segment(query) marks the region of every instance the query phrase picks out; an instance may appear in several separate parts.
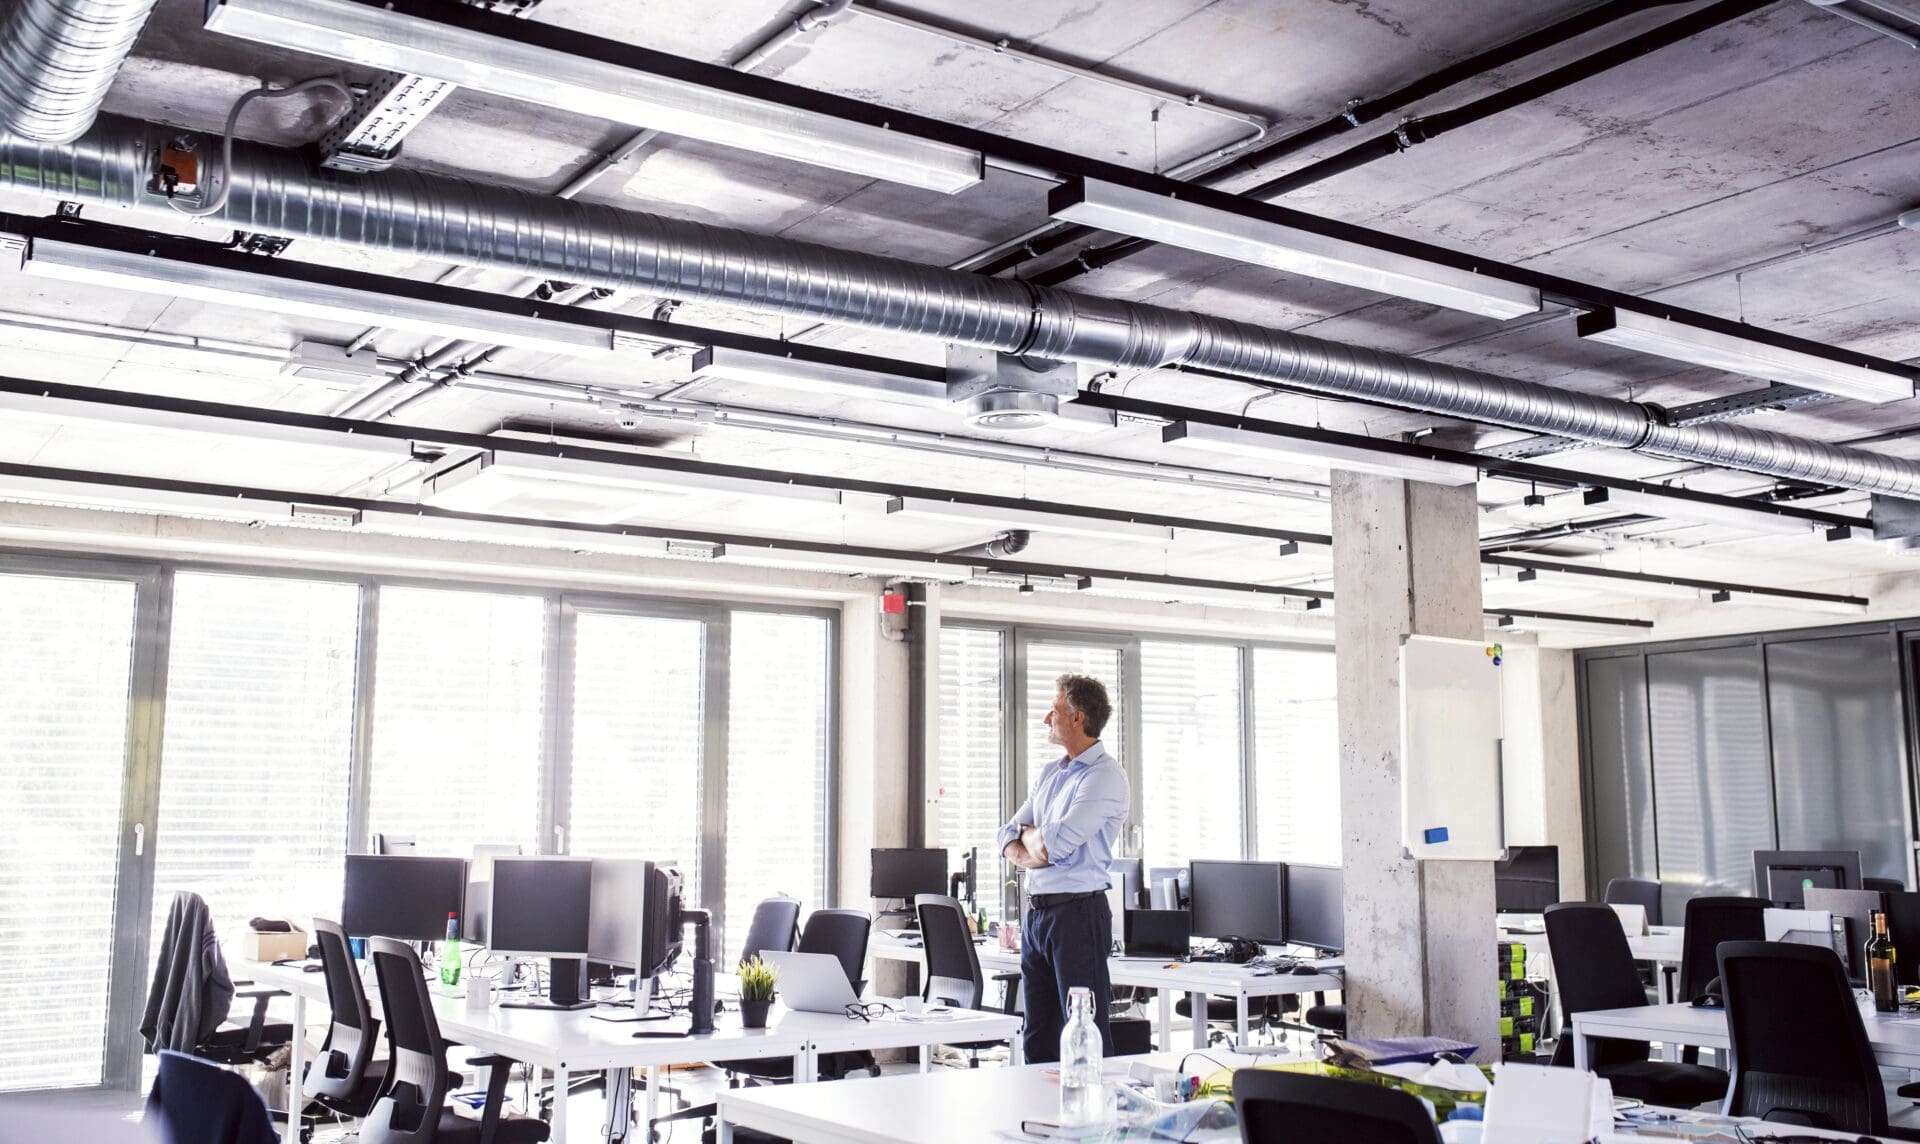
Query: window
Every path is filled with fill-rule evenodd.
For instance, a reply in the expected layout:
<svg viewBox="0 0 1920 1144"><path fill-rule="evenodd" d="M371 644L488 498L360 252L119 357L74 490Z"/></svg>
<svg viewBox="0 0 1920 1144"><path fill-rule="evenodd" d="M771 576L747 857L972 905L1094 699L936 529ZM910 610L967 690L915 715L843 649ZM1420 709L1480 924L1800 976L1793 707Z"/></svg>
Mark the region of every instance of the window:
<svg viewBox="0 0 1920 1144"><path fill-rule="evenodd" d="M196 891L210 903L218 935L232 937L254 916L287 916L303 927L313 915L338 919L347 842L359 593L355 584L181 573L175 579L154 880L154 957L174 891Z"/></svg>
<svg viewBox="0 0 1920 1144"><path fill-rule="evenodd" d="M685 880L683 890L689 903L699 903L702 762L705 721L703 694L705 624L700 621L582 610L575 616L570 853L586 856L642 858L676 865Z"/></svg>
<svg viewBox="0 0 1920 1144"><path fill-rule="evenodd" d="M116 926L116 894L136 590L132 582L0 575L0 785L0 1010L0 1090L96 1085L103 1080L109 979Z"/></svg>
<svg viewBox="0 0 1920 1144"><path fill-rule="evenodd" d="M826 851L828 738L831 727L830 621L814 615L733 612L730 627L725 916L724 951L739 950L758 901L779 892L798 897L807 911L826 903Z"/></svg>
<svg viewBox="0 0 1920 1144"><path fill-rule="evenodd" d="M1003 635L998 630L943 626L939 642L939 754L935 812L931 823L932 845L948 849L952 868L959 869L969 848L981 848L977 901L995 921L1003 911L998 887L1000 864L993 843L1007 813L1003 806L1003 770L1007 691L1003 674Z"/></svg>
<svg viewBox="0 0 1920 1144"><path fill-rule="evenodd" d="M1149 866L1178 865L1194 858L1238 858L1242 856L1242 770L1240 648L1232 645L1148 642L1141 645L1140 668L1142 810L1145 851Z"/></svg>
<svg viewBox="0 0 1920 1144"><path fill-rule="evenodd" d="M1044 720L1057 694L1056 681L1060 675L1070 673L1088 675L1104 683L1113 706L1112 715L1100 738L1110 755L1125 761L1125 690L1122 674L1122 651L1119 647L1034 641L1026 646L1025 694L1027 785L1029 791L1047 764L1057 761L1064 752L1060 746L1051 742Z"/></svg>
<svg viewBox="0 0 1920 1144"><path fill-rule="evenodd" d="M370 831L414 837L422 854L467 855L479 843L516 843L534 852L542 786L544 602L540 597L406 587L381 587L378 622L369 806Z"/></svg>
<svg viewBox="0 0 1920 1144"><path fill-rule="evenodd" d="M1337 866L1341 864L1338 728L1332 651L1257 647L1253 653L1252 683L1256 797L1255 842L1260 859Z"/></svg>

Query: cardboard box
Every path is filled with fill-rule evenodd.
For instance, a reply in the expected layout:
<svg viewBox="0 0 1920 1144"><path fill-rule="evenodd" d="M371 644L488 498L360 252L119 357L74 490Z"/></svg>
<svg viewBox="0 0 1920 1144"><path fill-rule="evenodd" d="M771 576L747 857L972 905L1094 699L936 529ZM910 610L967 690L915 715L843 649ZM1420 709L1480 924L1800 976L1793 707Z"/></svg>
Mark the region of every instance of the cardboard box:
<svg viewBox="0 0 1920 1144"><path fill-rule="evenodd" d="M247 960L265 963L279 960L304 959L312 939L307 932L297 928L287 933L260 933L249 931L243 934L239 945L243 956Z"/></svg>

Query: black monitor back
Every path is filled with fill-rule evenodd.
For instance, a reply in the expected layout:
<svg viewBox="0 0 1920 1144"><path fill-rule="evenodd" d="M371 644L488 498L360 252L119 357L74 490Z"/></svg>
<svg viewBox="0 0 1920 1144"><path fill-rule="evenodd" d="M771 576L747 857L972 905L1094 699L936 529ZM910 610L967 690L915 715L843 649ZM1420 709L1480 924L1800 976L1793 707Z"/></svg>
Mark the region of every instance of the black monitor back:
<svg viewBox="0 0 1920 1144"><path fill-rule="evenodd" d="M1517 846L1508 848L1508 857L1495 863L1496 910L1501 913L1542 913L1546 907L1560 902L1558 847L1554 846Z"/></svg>
<svg viewBox="0 0 1920 1144"><path fill-rule="evenodd" d="M870 897L880 899L903 899L909 902L918 894L947 894L949 890L948 880L949 862L947 850L939 848L874 848L871 852Z"/></svg>
<svg viewBox="0 0 1920 1144"><path fill-rule="evenodd" d="M464 914L468 864L463 858L402 855L347 855L340 923L350 937L382 936L404 941L434 941L445 937L447 916Z"/></svg>
<svg viewBox="0 0 1920 1144"><path fill-rule="evenodd" d="M1809 888L1862 890L1860 853L1856 850L1756 850L1754 854L1755 877L1755 896L1769 900L1778 908L1804 908L1804 891Z"/></svg>
<svg viewBox="0 0 1920 1144"><path fill-rule="evenodd" d="M1331 951L1344 949L1343 872L1341 868L1289 863L1287 867L1286 914L1286 932L1288 942Z"/></svg>

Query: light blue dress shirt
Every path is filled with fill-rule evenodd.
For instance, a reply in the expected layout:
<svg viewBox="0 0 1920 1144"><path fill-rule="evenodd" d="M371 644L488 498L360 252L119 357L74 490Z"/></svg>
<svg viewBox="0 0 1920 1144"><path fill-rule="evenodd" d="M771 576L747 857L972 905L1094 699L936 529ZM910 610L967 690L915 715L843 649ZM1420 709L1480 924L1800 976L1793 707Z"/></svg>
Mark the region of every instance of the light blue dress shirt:
<svg viewBox="0 0 1920 1144"><path fill-rule="evenodd" d="M1030 796L998 834L998 850L1003 851L1029 825L1038 826L1048 854L1049 866L1027 872L1026 889L1028 895L1103 892L1109 888L1108 866L1130 809L1130 786L1122 765L1097 741L1078 756L1061 758L1045 767Z"/></svg>

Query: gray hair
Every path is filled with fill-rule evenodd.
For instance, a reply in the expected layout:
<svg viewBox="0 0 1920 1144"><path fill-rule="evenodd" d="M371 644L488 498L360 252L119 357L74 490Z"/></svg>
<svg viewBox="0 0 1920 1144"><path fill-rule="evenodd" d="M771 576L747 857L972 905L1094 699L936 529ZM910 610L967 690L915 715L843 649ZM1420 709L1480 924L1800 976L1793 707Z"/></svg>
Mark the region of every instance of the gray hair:
<svg viewBox="0 0 1920 1144"><path fill-rule="evenodd" d="M1090 676L1074 673L1064 673L1056 679L1056 687L1066 698L1069 708L1082 716L1084 733L1095 739L1100 736L1112 714L1112 705L1105 687L1100 681Z"/></svg>

